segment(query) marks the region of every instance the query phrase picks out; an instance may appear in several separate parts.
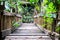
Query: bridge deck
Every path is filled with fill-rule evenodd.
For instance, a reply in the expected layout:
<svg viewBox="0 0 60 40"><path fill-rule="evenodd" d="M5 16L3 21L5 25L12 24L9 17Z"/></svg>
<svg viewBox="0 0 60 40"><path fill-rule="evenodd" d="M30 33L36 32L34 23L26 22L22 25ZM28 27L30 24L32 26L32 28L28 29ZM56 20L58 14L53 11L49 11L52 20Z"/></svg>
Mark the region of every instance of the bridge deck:
<svg viewBox="0 0 60 40"><path fill-rule="evenodd" d="M21 27L17 28L17 30L11 34L10 34L7 36L6 36L5 40L53 40L48 36L49 35L43 32L33 23L23 23Z"/></svg>

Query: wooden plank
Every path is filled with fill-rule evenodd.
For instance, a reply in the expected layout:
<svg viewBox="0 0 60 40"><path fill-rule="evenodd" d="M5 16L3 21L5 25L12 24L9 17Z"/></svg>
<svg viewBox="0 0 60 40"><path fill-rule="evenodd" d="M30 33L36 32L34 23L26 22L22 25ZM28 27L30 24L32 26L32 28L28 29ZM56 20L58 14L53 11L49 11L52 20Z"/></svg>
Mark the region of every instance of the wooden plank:
<svg viewBox="0 0 60 40"><path fill-rule="evenodd" d="M5 7L2 5L0 5L0 11L3 11Z"/></svg>
<svg viewBox="0 0 60 40"><path fill-rule="evenodd" d="M3 25L4 21L3 11L1 12L0 13L0 19L1 17L0 21L1 25L1 30L5 29L4 28L4 23Z"/></svg>
<svg viewBox="0 0 60 40"><path fill-rule="evenodd" d="M60 10L58 13L58 20L60 20Z"/></svg>
<svg viewBox="0 0 60 40"><path fill-rule="evenodd" d="M16 14L16 18L17 17L21 18L22 16L20 14Z"/></svg>
<svg viewBox="0 0 60 40"><path fill-rule="evenodd" d="M4 11L4 14L2 15L11 16L15 16L15 13L12 13Z"/></svg>
<svg viewBox="0 0 60 40"><path fill-rule="evenodd" d="M0 15L0 27L2 31L1 22L1 13Z"/></svg>

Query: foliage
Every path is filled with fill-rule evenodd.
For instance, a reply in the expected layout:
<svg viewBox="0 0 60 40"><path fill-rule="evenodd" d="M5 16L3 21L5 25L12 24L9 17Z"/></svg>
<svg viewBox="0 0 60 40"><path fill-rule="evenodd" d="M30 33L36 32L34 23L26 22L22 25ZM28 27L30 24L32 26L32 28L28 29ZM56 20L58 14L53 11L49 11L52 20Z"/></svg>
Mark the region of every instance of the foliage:
<svg viewBox="0 0 60 40"><path fill-rule="evenodd" d="M15 3L11 3L8 1L6 1L5 4L5 11L6 11L10 12L11 10L11 6L12 8L16 8L16 7Z"/></svg>
<svg viewBox="0 0 60 40"><path fill-rule="evenodd" d="M47 14L48 13L55 13L56 12L56 8L53 2L51 2L48 0L44 0L44 3L43 1L42 5L44 8Z"/></svg>
<svg viewBox="0 0 60 40"><path fill-rule="evenodd" d="M38 3L39 0L29 0L30 3Z"/></svg>
<svg viewBox="0 0 60 40"><path fill-rule="evenodd" d="M35 8L39 13L40 11L40 6L36 4L35 7Z"/></svg>
<svg viewBox="0 0 60 40"><path fill-rule="evenodd" d="M44 0L44 2L42 4L43 8L45 12L44 17L44 22L45 22L44 26L48 25L49 26L46 26L50 28L52 24L53 20L52 15L51 14L56 12L56 8L53 2L52 2L48 0ZM47 24L46 25L46 23L47 23Z"/></svg>
<svg viewBox="0 0 60 40"><path fill-rule="evenodd" d="M48 16L49 17L44 16L44 22L47 22L46 26L47 24L51 25L53 21L53 18L52 18Z"/></svg>
<svg viewBox="0 0 60 40"><path fill-rule="evenodd" d="M42 6L46 5L48 2L48 0L44 0Z"/></svg>
<svg viewBox="0 0 60 40"><path fill-rule="evenodd" d="M16 3L15 5L16 1L17 0L8 0L10 8L11 7L16 8Z"/></svg>
<svg viewBox="0 0 60 40"><path fill-rule="evenodd" d="M40 12L40 5L39 7L40 3L39 5L39 0L30 0L28 1L32 4L30 5L33 5L37 12Z"/></svg>
<svg viewBox="0 0 60 40"><path fill-rule="evenodd" d="M22 0L16 0L18 1L14 0L8 0L8 2L9 6L7 7L10 7L11 9L11 7L16 9L16 5L18 8L18 13L24 13L25 10L25 12L28 11L27 5L25 9L22 5L23 2L19 2ZM34 3L32 2L37 3L38 3L39 0L25 0L28 1L31 3L33 3L31 5ZM37 10L39 11L39 6L37 6L39 5L35 6L35 3L34 5L36 9ZM9 11L8 9L7 11Z"/></svg>
<svg viewBox="0 0 60 40"><path fill-rule="evenodd" d="M18 6L18 12L23 13L24 13L24 11L22 6Z"/></svg>
<svg viewBox="0 0 60 40"><path fill-rule="evenodd" d="M20 19L17 23L15 20L12 22L12 26L15 27L19 27L20 25L21 20Z"/></svg>
<svg viewBox="0 0 60 40"><path fill-rule="evenodd" d="M60 0L57 0L57 3L60 4Z"/></svg>
<svg viewBox="0 0 60 40"><path fill-rule="evenodd" d="M14 23L13 27L14 26L15 27L19 27L20 25L18 22Z"/></svg>
<svg viewBox="0 0 60 40"><path fill-rule="evenodd" d="M44 28L46 26L44 25L48 25L48 27L51 27L53 21L53 17L52 19L49 14L48 18L46 15L42 18L44 18L44 22L45 22L43 25ZM48 24L46 24L46 23L47 23Z"/></svg>
<svg viewBox="0 0 60 40"><path fill-rule="evenodd" d="M56 9L53 3L54 2L50 2L45 9L46 9L46 13L55 13L56 11Z"/></svg>
<svg viewBox="0 0 60 40"><path fill-rule="evenodd" d="M22 21L25 22L29 22L33 21L32 14L28 12L28 13L23 14L23 18Z"/></svg>
<svg viewBox="0 0 60 40"><path fill-rule="evenodd" d="M56 32L58 32L59 34L60 28L60 22L58 22L56 26Z"/></svg>
<svg viewBox="0 0 60 40"><path fill-rule="evenodd" d="M5 9L5 11L10 12L10 10L9 9Z"/></svg>
<svg viewBox="0 0 60 40"><path fill-rule="evenodd" d="M15 3L11 3L11 5L9 2L10 7L16 8L16 7Z"/></svg>
<svg viewBox="0 0 60 40"><path fill-rule="evenodd" d="M17 3L18 9L18 13L22 13L22 14L26 12L26 10L28 10L26 5L25 9L22 5L23 2L18 1Z"/></svg>
<svg viewBox="0 0 60 40"><path fill-rule="evenodd" d="M21 6L21 2L19 0L16 1L16 0L8 0L8 1L6 1L7 2L7 4L4 4L11 9L11 8L15 8L16 9L16 7L18 8L18 13L23 13L24 11L23 11L23 7ZM6 8L6 11L8 11L9 12L10 10ZM7 5L7 4L9 4Z"/></svg>
<svg viewBox="0 0 60 40"><path fill-rule="evenodd" d="M55 5L52 1L44 0L44 2L42 4L43 8L45 12L44 17L44 22L46 22L48 23L43 25L45 27L47 25L47 27L51 28L52 23L53 21L53 17L52 19L51 14L56 12L58 8L56 10L57 5L56 7L57 4L59 7L60 3L60 0L56 0L55 3L56 3ZM60 25L56 27L56 32L58 32L59 34L60 29Z"/></svg>
<svg viewBox="0 0 60 40"><path fill-rule="evenodd" d="M56 27L56 32L60 33L59 32L60 30L60 25Z"/></svg>
<svg viewBox="0 0 60 40"><path fill-rule="evenodd" d="M5 10L9 12L10 12L10 6L7 0L5 3Z"/></svg>

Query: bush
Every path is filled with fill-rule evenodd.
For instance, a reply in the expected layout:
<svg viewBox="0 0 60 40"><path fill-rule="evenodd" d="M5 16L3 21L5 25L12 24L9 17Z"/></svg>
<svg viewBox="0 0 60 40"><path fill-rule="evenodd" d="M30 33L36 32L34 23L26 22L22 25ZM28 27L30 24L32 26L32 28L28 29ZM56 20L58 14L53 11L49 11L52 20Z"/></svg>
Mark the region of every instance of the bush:
<svg viewBox="0 0 60 40"><path fill-rule="evenodd" d="M21 25L17 22L16 22L12 25L15 27L19 27Z"/></svg>
<svg viewBox="0 0 60 40"><path fill-rule="evenodd" d="M59 33L60 29L60 22L57 23L56 32Z"/></svg>
<svg viewBox="0 0 60 40"><path fill-rule="evenodd" d="M58 34L60 30L60 26L59 24L56 28L56 32L58 32Z"/></svg>
<svg viewBox="0 0 60 40"><path fill-rule="evenodd" d="M20 25L21 20L20 19L17 23L15 20L12 22L12 26L15 27L19 27Z"/></svg>

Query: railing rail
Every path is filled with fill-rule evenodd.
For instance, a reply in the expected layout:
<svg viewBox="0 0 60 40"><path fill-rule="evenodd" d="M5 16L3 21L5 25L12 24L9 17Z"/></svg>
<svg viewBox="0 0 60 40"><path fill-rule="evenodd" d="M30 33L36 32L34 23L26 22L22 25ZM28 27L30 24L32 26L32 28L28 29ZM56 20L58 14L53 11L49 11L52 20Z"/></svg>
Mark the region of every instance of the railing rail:
<svg viewBox="0 0 60 40"><path fill-rule="evenodd" d="M40 25L36 24L40 29L50 36L51 39L54 40L59 40L59 36L60 34L56 33L57 32L52 32L46 29L41 27ZM41 28L42 28L43 29L41 29Z"/></svg>

